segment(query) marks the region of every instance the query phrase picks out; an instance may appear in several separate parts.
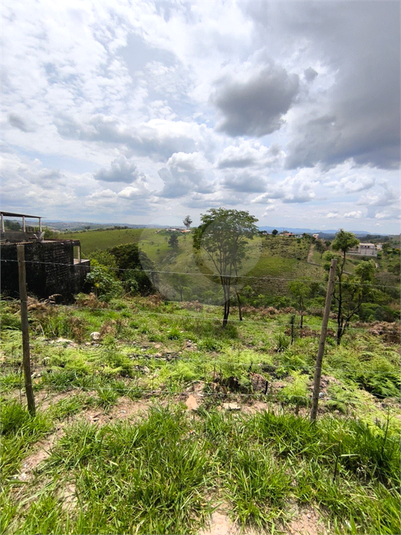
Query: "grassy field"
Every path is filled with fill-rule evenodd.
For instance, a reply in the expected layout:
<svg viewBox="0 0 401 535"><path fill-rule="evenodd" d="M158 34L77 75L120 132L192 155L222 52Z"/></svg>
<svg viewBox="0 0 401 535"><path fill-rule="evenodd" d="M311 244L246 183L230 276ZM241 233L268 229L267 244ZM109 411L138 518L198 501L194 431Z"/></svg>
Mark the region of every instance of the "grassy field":
<svg viewBox="0 0 401 535"><path fill-rule="evenodd" d="M83 257L97 249L107 249L115 246L139 241L144 229L134 229L125 229L103 230L96 230L81 232L63 233L58 236L63 239L75 239L80 240Z"/></svg>
<svg viewBox="0 0 401 535"><path fill-rule="evenodd" d="M170 247L168 241L170 234L160 229L121 229L102 231L93 231L74 233L64 233L63 237L81 240L82 256L92 253L97 249L106 249L119 245L136 242L154 263L156 270L161 271L158 288L169 299L178 299L179 292L172 282L172 277L168 273L184 273L185 299L206 301L217 298L222 293L220 285L213 282L202 271L196 261L193 248L191 235L180 235L177 248ZM239 274L245 277L241 281L241 286L251 285L254 294L277 295L287 296L287 282L283 280L258 280L257 277L266 277L284 279L306 278L314 281L324 279L324 268L306 263L310 245L307 240L282 237L265 236L256 238L249 243L246 258ZM204 263L210 272L215 270L204 257Z"/></svg>
<svg viewBox="0 0 401 535"><path fill-rule="evenodd" d="M321 319L307 315L303 333L290 344L288 314L266 309L245 308L243 323L235 320L235 309L226 330L221 328L221 308L193 303L164 302L160 297L116 299L106 304L83 295L74 306L50 306L30 300L29 306L33 380L37 406L36 418L29 417L21 393L21 335L17 302L2 302L1 396L2 470L2 534L61 533L71 534L120 533L156 534L213 533L215 516L233 528L249 527L262 533L290 533L297 525L318 534L395 534L400 532L399 493L399 440L401 417L399 406L400 364L396 326L387 326L380 337L375 326L355 326L337 347L330 328L323 368L318 421L314 426L308 422L312 382Z"/></svg>

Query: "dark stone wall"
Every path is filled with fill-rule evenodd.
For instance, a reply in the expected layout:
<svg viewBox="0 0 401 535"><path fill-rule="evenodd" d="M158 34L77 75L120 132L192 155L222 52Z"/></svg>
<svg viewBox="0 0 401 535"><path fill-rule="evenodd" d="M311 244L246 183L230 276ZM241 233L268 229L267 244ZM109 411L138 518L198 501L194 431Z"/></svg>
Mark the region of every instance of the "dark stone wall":
<svg viewBox="0 0 401 535"><path fill-rule="evenodd" d="M89 261L74 265L73 248L80 242L69 240L62 241L25 242L25 252L27 292L41 298L46 298L53 294L61 294L66 301L72 300L73 296L83 290L85 278L90 269ZM17 244L3 244L1 248L1 293L14 297L19 297L18 280Z"/></svg>

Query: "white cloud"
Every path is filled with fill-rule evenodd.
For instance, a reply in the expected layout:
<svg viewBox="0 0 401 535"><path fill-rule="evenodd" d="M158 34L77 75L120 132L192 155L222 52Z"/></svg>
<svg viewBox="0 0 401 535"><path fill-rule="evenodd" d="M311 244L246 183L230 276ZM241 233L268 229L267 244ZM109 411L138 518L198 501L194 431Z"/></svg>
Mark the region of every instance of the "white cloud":
<svg viewBox="0 0 401 535"><path fill-rule="evenodd" d="M3 136L2 209L38 212L57 219L85 219L145 223L170 207L173 214L186 212L190 204L195 218L209 206L227 205L291 220L295 227L313 220L316 225L330 213L366 229L380 219L384 230L398 231L394 221L399 213L399 102L400 98L399 7L396 2L365 3L343 2L340 11L334 3L238 2L126 2L72 0L68 4L46 0L35 4L17 1L4 5L1 122ZM360 212L362 216L352 219L340 215Z"/></svg>
<svg viewBox="0 0 401 535"><path fill-rule="evenodd" d="M343 217L345 218L352 219L360 219L362 216L362 212L360 211L350 211L352 212L345 213Z"/></svg>

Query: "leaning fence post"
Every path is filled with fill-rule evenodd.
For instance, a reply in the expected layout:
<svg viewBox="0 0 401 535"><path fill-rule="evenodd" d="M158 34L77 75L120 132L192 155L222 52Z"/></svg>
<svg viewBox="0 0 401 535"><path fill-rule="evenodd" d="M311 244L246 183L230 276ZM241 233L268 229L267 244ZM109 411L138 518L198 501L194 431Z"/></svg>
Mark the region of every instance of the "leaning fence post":
<svg viewBox="0 0 401 535"><path fill-rule="evenodd" d="M322 362L327 332L327 326L330 312L330 308L333 292L336 269L337 259L332 259L330 269L326 297L325 306L322 323L319 346L315 369L311 412L310 419L312 422L316 420L318 405L320 385Z"/></svg>
<svg viewBox="0 0 401 535"><path fill-rule="evenodd" d="M22 333L23 355L23 364L26 394L27 398L28 410L31 416L35 416L36 410L31 378L30 359L29 332L28 320L27 303L26 276L25 262L24 245L22 244L17 244L18 263L19 285L19 289L21 312L21 325Z"/></svg>

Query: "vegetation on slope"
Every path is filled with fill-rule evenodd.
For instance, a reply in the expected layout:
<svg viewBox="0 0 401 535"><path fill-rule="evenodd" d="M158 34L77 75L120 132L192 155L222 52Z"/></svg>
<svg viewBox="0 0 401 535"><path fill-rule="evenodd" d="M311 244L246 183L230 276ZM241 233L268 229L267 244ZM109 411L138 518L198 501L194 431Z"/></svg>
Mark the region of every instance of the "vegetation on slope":
<svg viewBox="0 0 401 535"><path fill-rule="evenodd" d="M340 348L330 333L323 369L319 419L315 427L307 421L320 324L319 318L307 316L302 334L291 345L288 328L291 314L273 310L245 308L243 322L232 321L222 330L219 308L192 303L168 303L157 297L113 299L107 304L91 296L80 296L75 307L50 306L30 300L31 349L38 414L32 420L18 400L21 386L21 336L18 319L18 302L3 302L1 374L2 386L2 532L16 533L198 533L213 508L223 501L238 524L260 526L265 532L285 530L285 525L292 520L289 503L316 508L329 532L365 534L369 533L392 534L399 532L399 448L400 414L398 406L400 379L397 333L378 336L366 326L346 333ZM134 413L127 422L120 421L129 402L145 407L149 415ZM46 451L30 472L29 467L35 452L43 443ZM187 412L185 402L192 394L199 404L194 413ZM242 407L238 414L223 409L226 402Z"/></svg>

